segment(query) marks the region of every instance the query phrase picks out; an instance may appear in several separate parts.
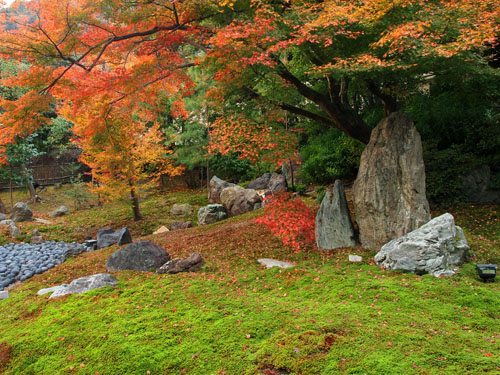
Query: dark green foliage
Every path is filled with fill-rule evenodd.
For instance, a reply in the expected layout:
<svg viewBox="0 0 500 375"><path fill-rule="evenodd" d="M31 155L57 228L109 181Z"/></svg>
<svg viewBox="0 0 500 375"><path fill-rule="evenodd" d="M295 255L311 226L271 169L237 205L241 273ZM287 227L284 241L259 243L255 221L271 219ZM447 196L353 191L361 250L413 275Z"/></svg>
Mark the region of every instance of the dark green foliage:
<svg viewBox="0 0 500 375"><path fill-rule="evenodd" d="M224 180L235 181L246 181L252 179L253 175L251 166L249 161L239 159L237 154L233 153L228 155L224 155L218 154L210 158L211 173L215 175Z"/></svg>
<svg viewBox="0 0 500 375"><path fill-rule="evenodd" d="M325 131L311 136L308 140L306 145L301 148L301 155L304 160L302 167L302 177L305 182L329 183L339 178L355 178L359 164L359 158L364 147L362 143L348 137L336 129L330 128Z"/></svg>
<svg viewBox="0 0 500 375"><path fill-rule="evenodd" d="M427 92L411 97L406 108L421 134L425 150L424 155L427 179L427 194L430 199L436 201L455 201L461 198L461 187L460 176L481 165L489 165L494 176L500 172L500 80L497 73L492 71L459 71L453 70L430 79Z"/></svg>

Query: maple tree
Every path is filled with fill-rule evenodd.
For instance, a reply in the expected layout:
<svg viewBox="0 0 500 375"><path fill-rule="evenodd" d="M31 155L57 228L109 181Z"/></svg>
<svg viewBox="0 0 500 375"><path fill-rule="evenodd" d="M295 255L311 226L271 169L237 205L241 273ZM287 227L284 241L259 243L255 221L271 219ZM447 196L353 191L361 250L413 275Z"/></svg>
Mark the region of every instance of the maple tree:
<svg viewBox="0 0 500 375"><path fill-rule="evenodd" d="M314 229L315 227L315 215L313 211L305 205L303 201L299 198L293 197L291 193L287 192L281 192L266 198L268 202L265 207L265 215L255 219L255 223L266 225L273 235L280 238L285 246L289 246L297 252L309 244L314 243L315 239Z"/></svg>
<svg viewBox="0 0 500 375"><path fill-rule="evenodd" d="M14 76L4 78L1 85L26 87L23 95L15 100L3 99L0 104L5 111L1 116L0 146L11 143L19 136L23 137L49 122L49 114L54 108L75 124L75 132L89 160L102 175L113 175L111 169L123 163L109 163L109 157L120 154L123 160L130 158L143 165L134 155L140 135L152 128L162 104L159 94L172 100L172 115L182 117L187 115L182 99L194 93L195 85L187 69L198 65L213 77L213 88L206 94L218 117L210 126L211 149L224 153L237 150L243 157L260 158L266 154L271 158L288 160L296 153L296 138L291 130L302 125L300 118L338 129L354 139L367 143L372 130L363 117L364 111L372 102L384 107L386 113L396 110L410 96L420 93L424 84L442 71L460 66L466 74L488 69L483 51L498 46L499 10L494 0L398 0L326 1L294 0L279 2L272 0L230 1L204 0L165 1L83 0L17 0L9 11L2 12L0 39L0 57L24 62L27 68ZM165 154L160 142L150 144L154 155ZM110 145L111 139L119 139L124 144L119 153ZM130 168L139 176L141 168ZM94 145L108 145L100 151Z"/></svg>
<svg viewBox="0 0 500 375"><path fill-rule="evenodd" d="M239 111L255 104L255 108L279 108L327 127L335 127L351 137L366 144L372 130L362 117L366 108L376 103L388 113L399 109L410 95L422 95L422 89L432 77L458 67L467 74L486 70L484 50L498 43L499 25L499 8L494 0L471 1L375 0L352 1L342 0L322 1L252 1L249 10L218 31L210 40L213 46L208 55L214 74L216 85L212 93L214 101L227 103L232 98L240 106L232 106Z"/></svg>

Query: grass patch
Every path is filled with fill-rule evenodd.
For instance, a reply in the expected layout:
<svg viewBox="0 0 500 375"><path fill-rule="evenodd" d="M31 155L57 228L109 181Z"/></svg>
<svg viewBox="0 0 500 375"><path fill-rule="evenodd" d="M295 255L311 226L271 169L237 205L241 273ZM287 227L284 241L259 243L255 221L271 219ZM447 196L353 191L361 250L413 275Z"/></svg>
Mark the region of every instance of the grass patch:
<svg viewBox="0 0 500 375"><path fill-rule="evenodd" d="M104 224L116 227L130 225L135 236L153 240L175 257L185 257L196 251L201 253L206 263L200 272L158 276L153 273L117 272L118 286L52 300L36 295L37 290L105 270L104 263L117 246L81 255L25 282L11 290L11 298L0 302L0 341L12 349L5 374L216 374L457 374L500 373L500 283L483 283L478 280L472 263L466 264L458 276L443 278L383 271L372 263L374 253L360 249L352 250L322 251L312 248L297 254L286 248L262 226L255 225L252 219L261 212L254 212L211 225L151 236L151 231L176 219L168 214L173 203L191 203L197 208L206 203L205 193L201 191L152 196L141 203L147 222L134 224L125 204L120 202L106 207L77 211L57 221L44 232L56 239L70 239L95 231ZM455 215L457 223L463 226L472 248L472 262L499 260L498 206L461 206L435 209L435 215L447 211ZM266 269L255 261L261 257L269 257L298 263L292 270ZM362 255L365 261L357 264L349 263L346 257L353 252Z"/></svg>

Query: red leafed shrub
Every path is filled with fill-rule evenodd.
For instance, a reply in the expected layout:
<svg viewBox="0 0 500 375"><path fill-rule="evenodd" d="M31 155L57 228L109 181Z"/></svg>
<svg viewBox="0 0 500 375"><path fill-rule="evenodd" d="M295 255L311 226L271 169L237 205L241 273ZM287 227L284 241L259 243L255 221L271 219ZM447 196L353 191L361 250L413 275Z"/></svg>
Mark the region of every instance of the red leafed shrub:
<svg viewBox="0 0 500 375"><path fill-rule="evenodd" d="M256 223L266 225L274 236L281 238L285 246L290 246L298 252L300 249L308 244L314 243L315 239L314 226L315 228L315 216L312 210L307 207L301 199L295 198L289 193L279 193L267 198L268 202L265 208L265 215L254 219Z"/></svg>

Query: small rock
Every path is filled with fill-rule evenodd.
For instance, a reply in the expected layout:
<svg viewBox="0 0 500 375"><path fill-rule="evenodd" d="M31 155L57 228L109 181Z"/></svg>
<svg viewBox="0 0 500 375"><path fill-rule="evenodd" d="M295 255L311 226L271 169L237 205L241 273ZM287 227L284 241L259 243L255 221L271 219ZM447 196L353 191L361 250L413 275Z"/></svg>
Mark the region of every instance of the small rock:
<svg viewBox="0 0 500 375"><path fill-rule="evenodd" d="M30 244L34 245L38 244L42 244L45 241L43 237L36 228L32 233L30 239Z"/></svg>
<svg viewBox="0 0 500 375"><path fill-rule="evenodd" d="M167 227L163 226L162 226L156 230L153 234L154 235L165 233L170 231Z"/></svg>
<svg viewBox="0 0 500 375"><path fill-rule="evenodd" d="M182 272L193 272L197 271L202 267L203 263L202 256L198 253L193 253L187 259L177 258L169 261L160 267L156 272L159 274L174 274Z"/></svg>
<svg viewBox="0 0 500 375"><path fill-rule="evenodd" d="M33 214L31 210L27 204L23 202L18 202L13 207L9 218L13 221L15 222L32 221L33 219Z"/></svg>
<svg viewBox="0 0 500 375"><path fill-rule="evenodd" d="M269 258L260 258L259 260L258 258L258 263L264 265L268 268L277 267L285 269L288 268L294 267L296 264L289 262L282 261Z"/></svg>
<svg viewBox="0 0 500 375"><path fill-rule="evenodd" d="M363 258L361 256L349 254L349 261L352 262L362 262Z"/></svg>
<svg viewBox="0 0 500 375"><path fill-rule="evenodd" d="M33 220L37 223L48 225L53 224L52 222L44 219L36 218Z"/></svg>
<svg viewBox="0 0 500 375"><path fill-rule="evenodd" d="M188 216L192 214L193 210L192 206L189 204L174 204L170 212L171 215L176 216Z"/></svg>
<svg viewBox="0 0 500 375"><path fill-rule="evenodd" d="M50 214L50 216L54 218L67 215L71 212L69 210L66 206L62 205L61 205Z"/></svg>
<svg viewBox="0 0 500 375"><path fill-rule="evenodd" d="M211 204L200 208L198 212L198 225L205 225L214 223L223 220L227 218L227 214L226 210L224 206L220 204Z"/></svg>
<svg viewBox="0 0 500 375"><path fill-rule="evenodd" d="M130 233L126 227L119 230L114 230L110 228L105 228L98 231L97 236L97 245L98 249L99 249L111 246L115 244L121 245L128 244L132 242L132 238Z"/></svg>
<svg viewBox="0 0 500 375"><path fill-rule="evenodd" d="M73 280L69 285L64 284L55 288L50 298L55 298L70 294L80 294L107 286L115 286L118 280L113 275L106 273L102 273L84 277Z"/></svg>
<svg viewBox="0 0 500 375"><path fill-rule="evenodd" d="M176 221L171 224L171 228L169 228L173 231L176 230L180 230L189 228L193 227L193 225L191 221L184 222L180 221Z"/></svg>
<svg viewBox="0 0 500 375"><path fill-rule="evenodd" d="M9 219L5 220L1 220L0 222L0 225L5 226L7 226L11 224L12 222L13 224L13 221Z"/></svg>
<svg viewBox="0 0 500 375"><path fill-rule="evenodd" d="M9 298L9 292L7 291L0 291L0 300Z"/></svg>
<svg viewBox="0 0 500 375"><path fill-rule="evenodd" d="M0 213L0 221L2 221L6 219L6 214L4 213Z"/></svg>
<svg viewBox="0 0 500 375"><path fill-rule="evenodd" d="M48 293L59 292L68 288L68 284L63 284L61 285L42 289L37 292L37 295L40 296Z"/></svg>
<svg viewBox="0 0 500 375"><path fill-rule="evenodd" d="M11 238L15 239L20 236L22 235L22 233L20 229L13 223L11 223L8 225L8 229L11 235Z"/></svg>

